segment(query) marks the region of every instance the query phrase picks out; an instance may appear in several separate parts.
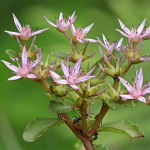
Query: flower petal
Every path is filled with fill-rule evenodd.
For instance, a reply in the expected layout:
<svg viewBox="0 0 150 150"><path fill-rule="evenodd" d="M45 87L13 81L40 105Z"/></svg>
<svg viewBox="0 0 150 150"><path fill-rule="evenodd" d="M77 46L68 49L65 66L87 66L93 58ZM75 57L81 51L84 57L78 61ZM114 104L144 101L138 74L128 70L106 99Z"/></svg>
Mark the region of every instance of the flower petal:
<svg viewBox="0 0 150 150"><path fill-rule="evenodd" d="M26 49L24 45L22 53L22 66L25 65L27 65L27 58L28 60Z"/></svg>
<svg viewBox="0 0 150 150"><path fill-rule="evenodd" d="M96 43L97 41L97 40L86 38L85 38L81 40L87 41L92 43ZM80 40L79 42L81 43Z"/></svg>
<svg viewBox="0 0 150 150"><path fill-rule="evenodd" d="M139 79L139 87L142 88L143 80L143 75L142 68L141 66L138 77Z"/></svg>
<svg viewBox="0 0 150 150"><path fill-rule="evenodd" d="M131 95L118 95L121 97L125 99L125 100L128 99L136 99Z"/></svg>
<svg viewBox="0 0 150 150"><path fill-rule="evenodd" d="M141 34L145 25L146 17L137 29L138 34Z"/></svg>
<svg viewBox="0 0 150 150"><path fill-rule="evenodd" d="M29 74L25 77L30 78L37 78L36 75L32 74Z"/></svg>
<svg viewBox="0 0 150 150"><path fill-rule="evenodd" d="M92 73L96 66L94 66L92 70L91 70L87 73L83 76L88 76Z"/></svg>
<svg viewBox="0 0 150 150"><path fill-rule="evenodd" d="M63 20L63 14L64 13L60 12L59 20L60 22L62 18Z"/></svg>
<svg viewBox="0 0 150 150"><path fill-rule="evenodd" d="M81 58L80 58L75 65L72 71L72 75L75 76L77 75L81 66L81 63L83 59Z"/></svg>
<svg viewBox="0 0 150 150"><path fill-rule="evenodd" d="M127 82L127 81L120 77L118 77L122 83L131 94L133 90L132 86Z"/></svg>
<svg viewBox="0 0 150 150"><path fill-rule="evenodd" d="M130 35L130 31L118 18L118 20L123 31L128 35Z"/></svg>
<svg viewBox="0 0 150 150"><path fill-rule="evenodd" d="M79 89L78 86L74 85L70 85L73 89L78 90Z"/></svg>
<svg viewBox="0 0 150 150"><path fill-rule="evenodd" d="M22 30L21 24L20 23L16 16L13 14L13 16L14 22L18 30L18 31Z"/></svg>
<svg viewBox="0 0 150 150"><path fill-rule="evenodd" d="M54 81L61 80L61 78L56 72L49 70L50 74L50 75L53 79Z"/></svg>
<svg viewBox="0 0 150 150"><path fill-rule="evenodd" d="M44 31L50 29L48 28L44 28L46 29L39 30L35 32L32 33L31 36L35 36L34 35L42 33Z"/></svg>
<svg viewBox="0 0 150 150"><path fill-rule="evenodd" d="M67 80L63 79L59 80L57 80L53 81L61 84L68 84Z"/></svg>
<svg viewBox="0 0 150 150"><path fill-rule="evenodd" d="M44 55L44 54L38 58L32 63L30 67L32 68L36 66L41 60Z"/></svg>
<svg viewBox="0 0 150 150"><path fill-rule="evenodd" d="M117 31L121 34L126 37L130 37L127 35L123 32L118 29L115 30Z"/></svg>
<svg viewBox="0 0 150 150"><path fill-rule="evenodd" d="M146 99L145 98L141 96L141 97L138 98L139 101L146 103Z"/></svg>
<svg viewBox="0 0 150 150"><path fill-rule="evenodd" d="M74 26L71 21L70 28L71 32L74 37L75 30L76 31Z"/></svg>
<svg viewBox="0 0 150 150"><path fill-rule="evenodd" d="M91 27L95 24L93 23L87 27L83 29L83 33L87 33L86 34L90 31Z"/></svg>
<svg viewBox="0 0 150 150"><path fill-rule="evenodd" d="M15 75L17 76L14 76L8 79L8 81L11 80L16 80L22 78L22 76Z"/></svg>
<svg viewBox="0 0 150 150"><path fill-rule="evenodd" d="M44 17L49 24L57 28L57 25L56 25L48 20L45 16Z"/></svg>
<svg viewBox="0 0 150 150"><path fill-rule="evenodd" d="M102 34L104 43L106 47L110 46L110 45L103 33Z"/></svg>
<svg viewBox="0 0 150 150"><path fill-rule="evenodd" d="M2 60L1 60L7 67L15 72L18 72L19 69L17 69L19 68L6 61Z"/></svg>
<svg viewBox="0 0 150 150"><path fill-rule="evenodd" d="M123 40L123 38L121 38L118 43L117 45L117 49L120 48Z"/></svg>
<svg viewBox="0 0 150 150"><path fill-rule="evenodd" d="M20 37L20 33L15 32L11 31L3 31L5 32L12 35L19 35Z"/></svg>
<svg viewBox="0 0 150 150"><path fill-rule="evenodd" d="M94 76L82 76L84 77L80 77L77 81L79 84L79 82L83 82L91 78L96 77Z"/></svg>
<svg viewBox="0 0 150 150"><path fill-rule="evenodd" d="M62 60L61 61L61 66L64 73L65 77L68 77L69 75L69 73L67 69Z"/></svg>

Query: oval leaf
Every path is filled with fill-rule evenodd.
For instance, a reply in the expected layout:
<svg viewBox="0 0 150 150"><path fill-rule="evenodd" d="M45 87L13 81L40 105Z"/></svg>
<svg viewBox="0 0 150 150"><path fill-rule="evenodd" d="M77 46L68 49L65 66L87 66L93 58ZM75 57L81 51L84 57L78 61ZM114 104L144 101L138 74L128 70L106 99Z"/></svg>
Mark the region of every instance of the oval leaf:
<svg viewBox="0 0 150 150"><path fill-rule="evenodd" d="M107 150L109 149L102 144L99 145L94 145L95 150Z"/></svg>
<svg viewBox="0 0 150 150"><path fill-rule="evenodd" d="M68 55L62 52L56 51L55 51L51 53L54 57L62 59L68 58Z"/></svg>
<svg viewBox="0 0 150 150"><path fill-rule="evenodd" d="M39 117L36 118L33 120L27 125L23 134L23 139L27 142L32 142L36 140L38 138L42 136L44 132L53 127L62 123L64 123L64 120L63 120L59 118L37 118Z"/></svg>
<svg viewBox="0 0 150 150"><path fill-rule="evenodd" d="M18 53L15 51L11 49L7 49L6 52L9 56L13 58L17 58L18 57Z"/></svg>
<svg viewBox="0 0 150 150"><path fill-rule="evenodd" d="M49 106L48 109L51 113L56 114L68 112L72 110L73 110L73 106L75 106L77 105L73 102L69 100L65 100L64 98L64 104L62 105L54 101L51 101Z"/></svg>
<svg viewBox="0 0 150 150"><path fill-rule="evenodd" d="M104 124L97 129L97 132L106 131L108 131L118 133L123 135L127 137L133 141L134 143L134 140L132 139L137 138L144 137L144 133L141 130L138 125L134 124L130 121L125 121L121 120L121 121L106 123L108 124Z"/></svg>

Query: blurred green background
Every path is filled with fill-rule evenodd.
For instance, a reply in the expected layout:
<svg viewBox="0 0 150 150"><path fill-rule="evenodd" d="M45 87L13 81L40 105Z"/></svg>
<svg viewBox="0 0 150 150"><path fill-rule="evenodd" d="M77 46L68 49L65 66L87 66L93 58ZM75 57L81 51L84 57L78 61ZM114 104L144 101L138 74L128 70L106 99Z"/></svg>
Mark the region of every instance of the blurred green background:
<svg viewBox="0 0 150 150"><path fill-rule="evenodd" d="M13 20L12 13L14 13L22 25L30 22L33 30L38 27L39 30L45 28L50 28L49 30L44 32L37 37L35 44L42 48L42 53L45 54L44 58L45 60L47 54L53 51L60 51L67 52L67 50L71 50L69 42L67 38L47 23L43 16L45 16L51 21L55 21L54 17L58 17L61 11L66 16L71 15L75 10L77 17L75 23L74 22L75 27L86 27L92 23L94 23L94 25L86 37L96 39L98 36L102 41L102 33L111 41L118 40L122 37L115 29L121 29L117 19L119 18L129 29L132 25L136 27L147 17L146 27L150 26L150 0L90 0L92 1L84 0L69 0L71 1L57 0L54 1L50 0L22 0L18 1L12 0L0 0L0 11L1 9L0 18L0 59L11 62L5 51L7 49L12 49L19 52L18 43L7 34L3 30L14 31L18 32ZM13 75L9 69L1 62L0 65L1 72L0 85L0 131L0 150L72 150L81 147L81 144L69 129L64 125L60 125L60 127L55 127L48 131L41 137L32 143L28 143L23 140L22 134L27 124L36 117L57 117L57 116L48 112L49 99L45 96L46 92L38 84L26 79L18 81L7 81L7 79ZM96 145L101 143L108 147L111 150L146 150L150 149L150 108L142 103L140 103L135 107L128 103L127 107L123 106L118 107L115 111L111 110L108 113L105 117L103 123L120 120L130 120L134 123L139 125L145 134L145 138L137 139L136 138L133 144L132 141L121 135L106 132L100 133L99 138L95 141ZM83 63L84 67L89 62L92 66L101 56L98 49L99 43L94 44L89 43L86 54L98 51L94 57ZM150 81L150 68L149 66L150 62L142 63L144 75L144 81ZM135 76L136 70L140 68L141 64L131 67L131 68L125 78L130 82ZM145 55L149 53L150 41L144 41L142 49ZM92 107L92 112L97 114L101 106L100 100L96 102ZM124 37L123 44L127 45L127 38ZM50 56L51 61L54 61L54 57ZM73 113L69 113L70 117L74 115ZM32 39L27 43L31 43ZM82 48L83 44L82 45L78 47Z"/></svg>

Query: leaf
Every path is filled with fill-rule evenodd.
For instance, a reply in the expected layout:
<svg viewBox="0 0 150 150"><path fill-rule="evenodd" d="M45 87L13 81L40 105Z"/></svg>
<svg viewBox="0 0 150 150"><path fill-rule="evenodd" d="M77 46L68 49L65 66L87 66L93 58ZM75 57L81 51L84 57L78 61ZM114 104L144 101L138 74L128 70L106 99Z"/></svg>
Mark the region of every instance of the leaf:
<svg viewBox="0 0 150 150"><path fill-rule="evenodd" d="M39 50L38 49L38 46L36 45L34 45L32 50L35 51Z"/></svg>
<svg viewBox="0 0 150 150"><path fill-rule="evenodd" d="M68 55L62 52L56 51L55 51L51 53L54 57L62 59L68 58Z"/></svg>
<svg viewBox="0 0 150 150"><path fill-rule="evenodd" d="M42 136L44 132L53 127L62 123L64 123L64 120L63 120L59 118L37 118L39 117L36 118L33 120L27 125L23 134L23 139L27 142L32 142L36 140L38 138Z"/></svg>
<svg viewBox="0 0 150 150"><path fill-rule="evenodd" d="M52 95L48 93L48 94L45 95L50 98L52 100L59 104L63 105L64 103L64 99L62 97L52 94Z"/></svg>
<svg viewBox="0 0 150 150"><path fill-rule="evenodd" d="M13 58L17 58L18 57L18 53L15 51L11 49L7 49L6 52L9 56Z"/></svg>
<svg viewBox="0 0 150 150"><path fill-rule="evenodd" d="M101 69L99 65L99 62L102 66L104 64L103 57L99 59L92 67L92 69L95 65L96 66L92 73L90 74L92 75L96 75L99 71L100 73ZM103 74L102 72L101 74Z"/></svg>
<svg viewBox="0 0 150 150"><path fill-rule="evenodd" d="M114 109L118 107L119 105L120 104L116 102L112 99L109 99L105 101L105 102L109 108Z"/></svg>
<svg viewBox="0 0 150 150"><path fill-rule="evenodd" d="M62 105L57 103L53 101L51 101L49 107L48 106L48 111L49 111L54 114L56 114L68 112L72 110L73 110L73 106L74 106L78 105L72 101L64 99L64 104Z"/></svg>
<svg viewBox="0 0 150 150"><path fill-rule="evenodd" d="M94 145L95 150L107 150L109 149L102 144L99 145Z"/></svg>
<svg viewBox="0 0 150 150"><path fill-rule="evenodd" d="M134 99L132 101L132 105L135 106L137 106L138 102L138 100Z"/></svg>
<svg viewBox="0 0 150 150"><path fill-rule="evenodd" d="M130 121L125 121L121 120L121 121L112 122L105 124L104 124L97 129L97 132L106 131L108 131L118 133L123 135L130 139L134 142L134 140L132 139L137 138L144 137L144 133L141 130L138 125L134 124Z"/></svg>

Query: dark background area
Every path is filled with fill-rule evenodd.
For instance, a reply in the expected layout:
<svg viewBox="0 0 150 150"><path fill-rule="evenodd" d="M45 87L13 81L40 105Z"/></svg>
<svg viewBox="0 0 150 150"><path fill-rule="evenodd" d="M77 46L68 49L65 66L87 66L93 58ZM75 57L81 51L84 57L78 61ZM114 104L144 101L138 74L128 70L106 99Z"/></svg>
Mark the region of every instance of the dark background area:
<svg viewBox="0 0 150 150"><path fill-rule="evenodd" d="M102 41L102 33L111 41L119 40L122 36L114 29L121 29L117 19L119 18L130 30L132 25L136 27L147 17L146 27L150 26L150 1L146 0L95 0L91 1L85 0L72 0L68 1L58 0L53 1L51 0L22 0L18 1L12 0L0 0L0 59L11 62L8 56L5 52L6 49L12 49L19 52L19 49L17 41L11 38L4 30L13 31L17 32L17 29L13 21L12 13L14 13L22 25L30 22L32 29L32 31L38 27L38 30L46 28L49 28L49 30L39 34L35 42L38 47L42 47L42 53L45 54L43 60L45 59L47 54L53 51L60 51L64 52L71 51L70 43L66 37L48 24L44 18L45 15L50 21L55 21L54 17L58 17L61 11L66 16L71 15L75 10L77 17L74 23L76 28L81 27L86 27L93 23L94 25L86 37L96 39L98 36ZM34 142L30 143L25 142L22 137L23 132L27 124L36 117L57 117L57 116L48 112L49 99L45 95L46 93L41 86L27 79L16 81L7 81L7 79L13 75L9 69L1 62L0 65L1 72L0 85L0 150L65 150L78 149L82 147L82 145L72 132L64 124L59 127L55 127L48 131ZM110 110L104 119L103 123L121 120L130 120L134 123L139 125L145 134L145 138L135 139L134 144L132 141L121 135L113 133L103 132L99 134L99 139L96 140L95 144L103 144L109 148L109 150L140 150L144 149L146 150L150 149L150 110L149 106L139 102L138 106L134 107L129 103L126 107L122 105L115 110ZM131 82L135 75L136 70L143 66L144 78L144 82L150 81L150 77L149 75L150 71L149 62L145 62L130 68L128 74L126 74L125 79ZM101 58L98 47L101 44L95 43L89 43L86 54L97 51L96 55L92 58L82 63L85 67L88 61L92 66L94 62ZM145 54L149 54L150 48L150 41L143 41L142 46L143 44L142 50ZM98 113L101 106L101 101L96 101L92 108L93 113ZM123 44L127 45L127 38L124 37ZM50 58L51 62L53 62L55 58L51 55ZM83 48L83 44L79 44L79 48ZM68 115L73 116L75 112L72 112ZM30 44L32 41L32 37L28 42ZM104 48L100 47L105 51Z"/></svg>

